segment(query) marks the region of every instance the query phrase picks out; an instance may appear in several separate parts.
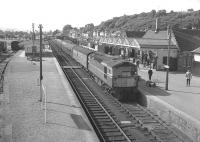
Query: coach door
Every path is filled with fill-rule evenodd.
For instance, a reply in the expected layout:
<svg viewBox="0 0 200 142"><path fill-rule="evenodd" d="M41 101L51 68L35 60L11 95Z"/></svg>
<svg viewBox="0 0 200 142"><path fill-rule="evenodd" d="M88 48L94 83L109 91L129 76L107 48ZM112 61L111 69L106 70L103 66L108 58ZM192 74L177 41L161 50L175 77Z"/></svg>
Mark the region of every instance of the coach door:
<svg viewBox="0 0 200 142"><path fill-rule="evenodd" d="M107 67L104 66L104 78L107 79Z"/></svg>

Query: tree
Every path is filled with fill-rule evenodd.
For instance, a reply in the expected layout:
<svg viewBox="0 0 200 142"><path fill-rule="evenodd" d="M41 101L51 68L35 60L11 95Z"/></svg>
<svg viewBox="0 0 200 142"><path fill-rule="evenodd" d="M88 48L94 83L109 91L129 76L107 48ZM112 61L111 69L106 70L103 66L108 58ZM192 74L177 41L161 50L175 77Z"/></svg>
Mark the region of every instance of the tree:
<svg viewBox="0 0 200 142"><path fill-rule="evenodd" d="M164 16L166 16L166 10L159 10L156 14L157 17Z"/></svg>
<svg viewBox="0 0 200 142"><path fill-rule="evenodd" d="M200 18L195 18L194 20L194 24L193 25L195 28L200 29Z"/></svg>
<svg viewBox="0 0 200 142"><path fill-rule="evenodd" d="M191 7L191 9L186 10L189 12L193 12L194 11Z"/></svg>
<svg viewBox="0 0 200 142"><path fill-rule="evenodd" d="M61 31L57 29L54 31L53 32L53 36L59 33L61 33Z"/></svg>
<svg viewBox="0 0 200 142"><path fill-rule="evenodd" d="M63 34L64 34L68 35L71 29L73 29L71 25L68 24L64 26L63 29Z"/></svg>
<svg viewBox="0 0 200 142"><path fill-rule="evenodd" d="M156 16L156 10L153 9L150 13L150 15L152 18Z"/></svg>

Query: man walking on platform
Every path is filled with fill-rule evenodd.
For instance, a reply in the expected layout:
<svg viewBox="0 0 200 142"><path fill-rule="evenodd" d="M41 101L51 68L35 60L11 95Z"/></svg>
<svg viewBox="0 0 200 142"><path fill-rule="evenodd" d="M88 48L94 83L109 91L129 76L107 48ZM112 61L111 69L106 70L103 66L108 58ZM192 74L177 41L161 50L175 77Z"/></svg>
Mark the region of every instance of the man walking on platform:
<svg viewBox="0 0 200 142"><path fill-rule="evenodd" d="M192 78L192 72L191 74L190 70L187 70L185 77L186 75L186 86L190 86L190 81Z"/></svg>

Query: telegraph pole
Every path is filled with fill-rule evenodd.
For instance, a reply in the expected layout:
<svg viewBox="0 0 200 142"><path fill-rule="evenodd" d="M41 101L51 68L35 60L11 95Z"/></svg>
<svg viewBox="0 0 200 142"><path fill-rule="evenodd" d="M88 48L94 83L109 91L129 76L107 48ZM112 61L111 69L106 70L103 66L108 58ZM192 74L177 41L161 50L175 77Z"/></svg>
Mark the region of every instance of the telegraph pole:
<svg viewBox="0 0 200 142"><path fill-rule="evenodd" d="M42 82L43 78L42 73L42 27L43 29L42 24L39 25L40 33L40 100L39 100L41 103L42 99Z"/></svg>
<svg viewBox="0 0 200 142"><path fill-rule="evenodd" d="M166 73L166 79L165 90L168 90L168 86L169 74L169 68L170 56L170 52L171 38L171 28L172 27L168 26L168 31L167 29L168 37L168 53L167 60Z"/></svg>
<svg viewBox="0 0 200 142"><path fill-rule="evenodd" d="M35 34L34 27L34 23L32 23L32 29L33 33L32 37L33 47L35 44Z"/></svg>

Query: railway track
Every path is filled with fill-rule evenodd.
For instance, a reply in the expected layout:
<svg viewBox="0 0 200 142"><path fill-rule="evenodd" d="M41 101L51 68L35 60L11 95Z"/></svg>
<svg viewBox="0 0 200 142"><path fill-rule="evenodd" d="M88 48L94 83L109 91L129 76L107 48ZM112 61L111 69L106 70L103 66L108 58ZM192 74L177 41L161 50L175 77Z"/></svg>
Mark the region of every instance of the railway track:
<svg viewBox="0 0 200 142"><path fill-rule="evenodd" d="M110 95L108 92L100 93L102 94L96 92L101 92L96 90L94 91L91 86L95 87L95 83L91 85L91 80L87 74L80 74L80 68L77 68L77 63L72 62L70 58L62 51L56 50L53 47L53 51L59 62L62 67L64 67L63 70L69 80L70 84L71 84L88 116L98 135L101 141L125 141L148 142L184 142L183 138L178 135L163 121L159 117L155 115L147 109L137 104L133 105L129 104L123 104ZM188 140L184 141L188 142Z"/></svg>
<svg viewBox="0 0 200 142"><path fill-rule="evenodd" d="M90 120L95 128L96 132L100 139L100 141L107 142L114 141L131 142L135 140L135 138L123 131L115 120L117 118L111 112L110 110L103 105L103 102L100 102L96 97L90 90L78 75L72 68L64 68L63 70L69 81L71 85L83 107L90 119ZM63 66L65 65L64 62L68 62L69 64L68 60L65 59L60 56L56 55L58 60L59 60L59 63Z"/></svg>
<svg viewBox="0 0 200 142"><path fill-rule="evenodd" d="M0 57L0 95L3 91L3 87L4 75L5 69L9 61L9 57L13 55L13 52L11 52L7 54L3 53L0 53L1 54Z"/></svg>

